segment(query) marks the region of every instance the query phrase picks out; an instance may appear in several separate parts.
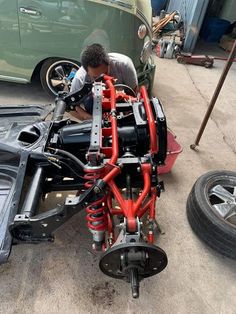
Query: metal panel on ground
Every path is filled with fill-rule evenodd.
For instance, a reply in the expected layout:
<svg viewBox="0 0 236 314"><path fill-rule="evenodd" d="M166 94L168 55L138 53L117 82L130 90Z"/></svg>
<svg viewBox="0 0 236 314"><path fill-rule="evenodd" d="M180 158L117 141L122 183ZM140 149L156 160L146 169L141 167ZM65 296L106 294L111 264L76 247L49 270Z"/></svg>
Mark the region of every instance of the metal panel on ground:
<svg viewBox="0 0 236 314"><path fill-rule="evenodd" d="M209 0L170 0L168 6L167 11L170 12L176 10L180 12L184 22L185 28L185 32L186 36L184 44L184 51L188 52L192 52L194 50L200 29L208 6Z"/></svg>

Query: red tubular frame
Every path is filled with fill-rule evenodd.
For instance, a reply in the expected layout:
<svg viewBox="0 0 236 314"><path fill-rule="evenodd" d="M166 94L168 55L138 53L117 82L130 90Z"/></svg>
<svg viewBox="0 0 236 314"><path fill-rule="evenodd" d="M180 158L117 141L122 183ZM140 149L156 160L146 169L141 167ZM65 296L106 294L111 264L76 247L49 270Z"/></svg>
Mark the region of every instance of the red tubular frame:
<svg viewBox="0 0 236 314"><path fill-rule="evenodd" d="M158 153L157 138L156 124L155 121L152 111L146 88L143 86L140 87L140 92L144 102L144 105L147 116L148 124L149 124L150 140L151 143L150 148L151 153L154 154Z"/></svg>
<svg viewBox="0 0 236 314"><path fill-rule="evenodd" d="M124 199L119 189L114 181L115 177L121 172L121 168L117 164L119 154L116 109L116 92L112 82L112 78L105 76L107 89L104 92L104 107L107 111L108 98L110 102L110 109L111 133L103 132L104 136L112 136L112 151L110 147L103 147L104 152L111 151L111 156L105 167L105 170L101 178L110 188L110 191L107 198L107 203L109 210L108 215L116 215L120 214L125 216L127 220L127 226L128 232L137 232L137 217L141 218L145 212L149 209L149 215L151 219L155 219L155 203L157 195L156 188L151 188L151 178L152 168L151 164L147 163L141 165L141 171L143 176L144 184L142 191L137 200L129 199ZM147 116L149 126L150 138L150 151L152 155L158 153L156 125L146 90L143 85L140 90L141 96L143 99L145 109ZM112 208L112 194L119 205L120 209L116 209ZM111 221L110 222L108 216L108 232L113 233ZM152 196L145 204L145 200L151 192L152 190ZM154 242L150 234L148 238L150 242Z"/></svg>
<svg viewBox="0 0 236 314"><path fill-rule="evenodd" d="M151 197L145 205L139 209L137 214L139 218L141 218L147 210L149 207L149 215L151 219L155 219L155 204L157 196L157 189L155 188L151 188Z"/></svg>
<svg viewBox="0 0 236 314"><path fill-rule="evenodd" d="M120 167L116 166L103 178L103 181L108 184L111 180L112 180L119 174L121 170L120 171Z"/></svg>

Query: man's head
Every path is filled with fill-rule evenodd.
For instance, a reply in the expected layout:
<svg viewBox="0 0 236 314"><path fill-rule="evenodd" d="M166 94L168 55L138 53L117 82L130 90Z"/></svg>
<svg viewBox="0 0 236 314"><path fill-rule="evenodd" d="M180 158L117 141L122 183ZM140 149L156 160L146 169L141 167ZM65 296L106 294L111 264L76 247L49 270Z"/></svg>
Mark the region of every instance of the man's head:
<svg viewBox="0 0 236 314"><path fill-rule="evenodd" d="M99 77L102 74L107 74L108 70L109 61L109 57L107 53L103 47L99 44L93 44L91 45L86 47L83 51L81 55L81 63L84 68L87 72L91 78L95 79Z"/></svg>

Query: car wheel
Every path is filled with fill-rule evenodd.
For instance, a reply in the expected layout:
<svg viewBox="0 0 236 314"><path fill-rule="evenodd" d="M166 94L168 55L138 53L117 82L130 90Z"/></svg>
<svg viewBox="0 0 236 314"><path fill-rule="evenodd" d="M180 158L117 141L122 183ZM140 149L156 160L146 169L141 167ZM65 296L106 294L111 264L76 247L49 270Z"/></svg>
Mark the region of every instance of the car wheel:
<svg viewBox="0 0 236 314"><path fill-rule="evenodd" d="M183 56L179 55L181 56L177 56L177 62L181 64L186 64L186 61Z"/></svg>
<svg viewBox="0 0 236 314"><path fill-rule="evenodd" d="M187 202L187 214L188 220L194 232L207 244L212 248L224 255L231 258L236 259L236 172L228 171L212 171L214 172L209 172L201 176L195 183L189 195Z"/></svg>
<svg viewBox="0 0 236 314"><path fill-rule="evenodd" d="M76 62L71 60L53 58L45 61L41 68L40 75L40 79L42 86L46 92L50 95L57 95L61 91L69 92L71 85L71 83L76 73L80 66Z"/></svg>

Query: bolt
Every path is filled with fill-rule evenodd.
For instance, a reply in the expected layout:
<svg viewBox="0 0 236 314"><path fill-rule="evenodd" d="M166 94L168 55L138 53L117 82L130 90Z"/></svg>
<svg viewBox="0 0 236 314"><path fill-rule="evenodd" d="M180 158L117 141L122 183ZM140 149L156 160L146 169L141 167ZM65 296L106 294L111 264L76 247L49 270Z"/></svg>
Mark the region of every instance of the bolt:
<svg viewBox="0 0 236 314"><path fill-rule="evenodd" d="M97 193L99 193L100 192L100 188L96 186L94 188L94 192Z"/></svg>

